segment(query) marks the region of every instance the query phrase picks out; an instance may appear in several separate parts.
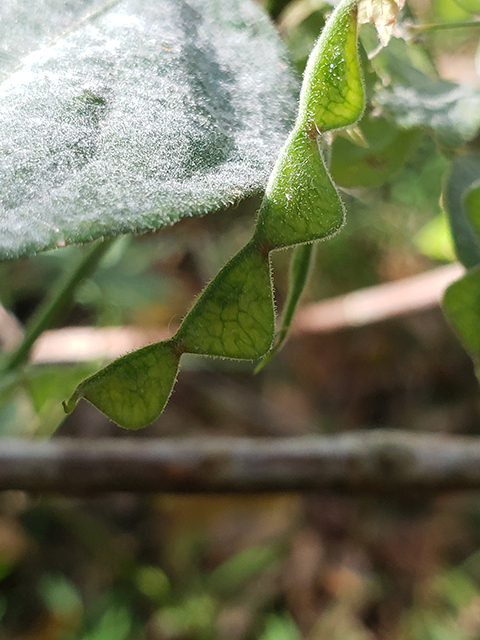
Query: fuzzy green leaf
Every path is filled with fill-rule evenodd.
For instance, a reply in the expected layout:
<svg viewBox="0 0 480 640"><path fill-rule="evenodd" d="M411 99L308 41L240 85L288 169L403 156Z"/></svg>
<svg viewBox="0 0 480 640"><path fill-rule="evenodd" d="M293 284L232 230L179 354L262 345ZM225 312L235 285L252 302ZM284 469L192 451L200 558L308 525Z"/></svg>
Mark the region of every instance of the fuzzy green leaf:
<svg viewBox="0 0 480 640"><path fill-rule="evenodd" d="M383 118L379 117L373 117L369 114L362 119L359 126L368 146L360 146L342 136L337 136L332 146L330 169L334 181L341 186L347 188L360 187L378 187L385 183L393 174L402 167L421 135L418 129L403 131Z"/></svg>
<svg viewBox="0 0 480 640"><path fill-rule="evenodd" d="M93 0L67 4L58 0L13 0L0 4L0 52L0 93L0 259L12 258L71 243L87 242L97 237L157 229L187 216L201 215L262 191L280 148L293 121L298 85L281 42L262 11L248 0L124 0L107 4Z"/></svg>
<svg viewBox="0 0 480 640"><path fill-rule="evenodd" d="M412 128L423 127L433 130L442 144L455 147L474 138L480 129L480 91L468 85L461 85L445 81L431 80L426 74L417 74L422 77L416 79L416 84L405 85L397 84L388 89L383 89L377 93L376 100L400 127L408 129Z"/></svg>

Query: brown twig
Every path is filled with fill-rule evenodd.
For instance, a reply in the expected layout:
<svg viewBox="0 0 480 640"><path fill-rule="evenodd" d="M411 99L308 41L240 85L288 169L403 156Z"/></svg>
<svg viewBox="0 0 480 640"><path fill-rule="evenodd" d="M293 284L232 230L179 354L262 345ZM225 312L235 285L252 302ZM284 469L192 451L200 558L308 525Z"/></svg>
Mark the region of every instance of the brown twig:
<svg viewBox="0 0 480 640"><path fill-rule="evenodd" d="M0 449L0 491L9 489L66 494L83 494L113 491L203 493L237 492L337 491L357 495L368 493L383 494L404 494L414 492L424 494L480 488L480 438L381 430L326 436L312 436L297 438L219 438L74 440L63 438L41 441L3 440Z"/></svg>
<svg viewBox="0 0 480 640"><path fill-rule="evenodd" d="M459 263L453 263L407 278L355 291L351 293L324 301L307 305L298 311L294 327L296 334L328 332L344 328L369 324L390 318L404 315L436 306L441 303L443 293L448 286L463 275L465 270Z"/></svg>
<svg viewBox="0 0 480 640"><path fill-rule="evenodd" d="M149 329L124 326L100 328L94 327L69 327L62 329L45 331L35 344L32 351L31 360L36 363L52 363L92 361L97 359L104 360L111 360L130 351L140 348L148 344L169 338L175 332L165 328L155 329Z"/></svg>

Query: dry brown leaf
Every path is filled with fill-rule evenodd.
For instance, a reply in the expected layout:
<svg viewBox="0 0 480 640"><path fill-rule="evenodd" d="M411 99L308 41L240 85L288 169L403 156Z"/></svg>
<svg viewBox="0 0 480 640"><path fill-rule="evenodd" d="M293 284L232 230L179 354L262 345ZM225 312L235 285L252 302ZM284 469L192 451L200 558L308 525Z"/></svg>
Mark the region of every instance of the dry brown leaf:
<svg viewBox="0 0 480 640"><path fill-rule="evenodd" d="M360 3L359 16L360 23L370 23L374 25L382 46L386 46L391 38L397 20L398 14L404 5L405 0L364 0Z"/></svg>

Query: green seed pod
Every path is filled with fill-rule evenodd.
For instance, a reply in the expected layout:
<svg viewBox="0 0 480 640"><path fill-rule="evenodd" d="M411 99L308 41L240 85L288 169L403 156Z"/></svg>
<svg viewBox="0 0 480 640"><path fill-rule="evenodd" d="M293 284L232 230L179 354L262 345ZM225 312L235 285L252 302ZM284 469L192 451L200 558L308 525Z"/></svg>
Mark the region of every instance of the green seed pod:
<svg viewBox="0 0 480 640"><path fill-rule="evenodd" d="M274 334L274 311L270 270L268 255L261 253L257 244L250 242L230 260L203 292L184 320L175 337L186 352L205 355L226 357L234 359L257 359L264 355L271 347Z"/></svg>
<svg viewBox="0 0 480 640"><path fill-rule="evenodd" d="M82 382L64 407L67 413L71 412L80 398L85 398L119 425L131 429L137 429L147 426L162 412L171 393L177 374L180 357L176 342L171 339L145 347L119 358Z"/></svg>
<svg viewBox="0 0 480 640"><path fill-rule="evenodd" d="M361 117L364 107L364 93L362 76L358 58L357 43L357 0L347 0L340 3L328 21L308 60L304 75L296 127L302 127L308 131L316 130L320 133L349 126L354 123Z"/></svg>
<svg viewBox="0 0 480 640"><path fill-rule="evenodd" d="M364 101L363 88L357 53L357 0L343 0L332 14L309 59L301 92L298 117L294 129L280 154L269 181L259 213L255 232L250 242L228 262L201 294L173 338L122 357L81 383L65 407L67 412L72 410L80 397L84 397L121 426L135 430L152 422L163 410L175 381L181 354L186 353L251 360L263 357L271 348L274 338L274 309L269 254L273 250L314 241L329 236L341 228L344 220L344 207L325 165L320 148L321 136L324 132L353 124L362 114ZM307 250L300 255L297 268L293 270L293 290L286 316L289 325L306 279L311 252Z"/></svg>
<svg viewBox="0 0 480 640"><path fill-rule="evenodd" d="M344 222L344 207L326 168L319 148L316 134L297 127L289 138L277 162L266 190L259 214L255 237L271 249L277 249L301 243L311 242L331 235L339 230Z"/></svg>

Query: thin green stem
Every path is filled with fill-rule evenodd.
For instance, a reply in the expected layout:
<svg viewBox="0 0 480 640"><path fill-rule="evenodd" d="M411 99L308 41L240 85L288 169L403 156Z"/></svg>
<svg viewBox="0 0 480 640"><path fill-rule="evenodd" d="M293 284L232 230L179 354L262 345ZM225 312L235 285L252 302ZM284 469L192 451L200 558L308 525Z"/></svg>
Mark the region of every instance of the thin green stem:
<svg viewBox="0 0 480 640"><path fill-rule="evenodd" d="M44 302L40 306L27 326L23 340L14 351L6 355L0 366L0 372L5 373L14 371L27 361L32 346L41 333L48 328L63 311L69 307L80 284L95 271L98 264L115 239L111 238L95 242L92 246L71 271L61 276Z"/></svg>
<svg viewBox="0 0 480 640"><path fill-rule="evenodd" d="M416 33L420 33L432 31L437 31L449 29L461 28L476 27L480 27L480 20L474 20L472 21L468 21L449 23L438 23L419 25L413 25L409 27L409 31Z"/></svg>
<svg viewBox="0 0 480 640"><path fill-rule="evenodd" d="M290 267L289 288L287 299L284 308L282 316L281 325L274 344L272 348L256 367L255 373L257 373L274 357L283 346L286 340L299 302L306 285L314 253L314 243L299 245L295 247Z"/></svg>

